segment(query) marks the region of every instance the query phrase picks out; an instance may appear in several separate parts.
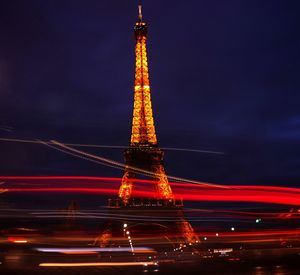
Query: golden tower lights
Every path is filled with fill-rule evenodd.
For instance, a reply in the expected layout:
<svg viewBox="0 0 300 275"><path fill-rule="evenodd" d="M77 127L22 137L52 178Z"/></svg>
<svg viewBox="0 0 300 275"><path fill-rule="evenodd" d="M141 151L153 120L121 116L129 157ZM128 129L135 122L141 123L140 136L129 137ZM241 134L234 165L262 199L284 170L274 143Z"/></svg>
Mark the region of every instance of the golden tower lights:
<svg viewBox="0 0 300 275"><path fill-rule="evenodd" d="M128 204L132 194L133 186L133 182L132 180L135 176L136 172L134 168L142 169L148 171L157 183L156 188L158 198L168 200L173 200L173 194L166 175L163 164L163 151L158 148L152 109L149 75L147 56L147 25L142 18L142 6L139 4L139 16L134 28L135 42L136 40L135 51L136 58L135 69L134 94L134 100L132 126L131 138L129 147L125 152L125 160L126 166L119 191L119 197L125 205Z"/></svg>

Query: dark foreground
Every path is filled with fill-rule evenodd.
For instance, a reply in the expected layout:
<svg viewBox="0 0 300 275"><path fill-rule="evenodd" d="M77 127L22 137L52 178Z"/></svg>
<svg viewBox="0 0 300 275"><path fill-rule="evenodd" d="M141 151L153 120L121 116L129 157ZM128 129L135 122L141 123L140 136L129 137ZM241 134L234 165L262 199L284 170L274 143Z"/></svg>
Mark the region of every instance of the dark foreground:
<svg viewBox="0 0 300 275"><path fill-rule="evenodd" d="M65 274L125 274L123 275L135 274L223 274L227 275L234 274L246 275L251 274L263 275L267 274L296 275L300 274L300 248L287 248L283 249L264 249L249 251L244 251L243 257L238 257L237 254L229 256L215 257L207 258L206 255L200 253L194 257L182 254L171 254L166 257L157 254L152 264L148 264L137 266L121 266L93 267L71 266L67 267L47 266L41 266L35 265L36 261L40 261L40 257L27 254L23 252L21 256L17 254L2 258L0 270L0 275L21 274L37 274L45 275L52 274L56 275ZM124 262L128 263L132 262L139 263L148 261L139 257L131 258L124 258L123 256L120 258L111 259L111 262ZM44 258L43 262L62 262L60 257L52 258ZM76 258L77 262L93 262L81 256ZM70 263L76 263L73 257L70 257ZM101 263L104 260L99 258L97 262Z"/></svg>
<svg viewBox="0 0 300 275"><path fill-rule="evenodd" d="M220 274L229 275L233 274L246 275L267 275L271 274L278 275L299 275L300 268L300 264L296 264L276 265L245 266L241 265L222 265L218 264L214 265L205 266L197 265L177 264L171 267L160 267L154 270L145 269L119 268L53 268L29 270L12 270L0 269L1 275L27 275L31 274L35 275L59 275L66 274L64 275L73 274L83 275L92 274L109 274L107 275L120 274L128 275L131 274L188 274L192 275L197 274L213 274L215 275Z"/></svg>

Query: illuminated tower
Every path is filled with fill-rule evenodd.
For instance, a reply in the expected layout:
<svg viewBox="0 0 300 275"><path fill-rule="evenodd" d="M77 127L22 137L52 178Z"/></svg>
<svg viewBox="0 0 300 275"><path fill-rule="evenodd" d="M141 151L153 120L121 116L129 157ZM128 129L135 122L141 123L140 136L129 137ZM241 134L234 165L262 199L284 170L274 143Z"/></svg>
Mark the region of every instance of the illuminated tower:
<svg viewBox="0 0 300 275"><path fill-rule="evenodd" d="M134 101L132 127L130 146L124 153L126 166L119 191L119 197L124 205L128 204L131 198L134 186L133 181L137 173L143 173L151 176L157 184L155 184L156 188L157 198L171 201L174 197L166 175L163 163L163 158L164 152L158 148L152 109L147 54L147 24L143 21L142 16L141 5L139 5L139 16L138 21L134 27L134 32L136 44L135 49L136 60L135 69L134 94Z"/></svg>
<svg viewBox="0 0 300 275"><path fill-rule="evenodd" d="M107 227L96 239L93 244L103 246L123 245L120 240L120 230L127 245L130 236L130 245L133 252L132 239L134 239L135 245L144 245L143 242L147 234L159 244L167 240L168 243L172 243L173 249L178 245L181 249L185 243L190 246L199 242L199 239L191 225L186 219L183 213L183 205L181 200L175 200L174 196L166 175L163 163L164 152L158 147L152 109L149 77L147 55L147 25L142 19L141 6L140 4L138 21L134 27L134 33L136 42L135 51L136 57L134 91L134 101L132 127L130 143L124 154L125 160L125 168L118 194L118 198L109 200L110 215L117 219L111 221ZM153 179L155 188L155 198L133 198L134 180L137 174L149 176ZM133 235L127 236L129 228ZM124 218L123 222L120 217Z"/></svg>

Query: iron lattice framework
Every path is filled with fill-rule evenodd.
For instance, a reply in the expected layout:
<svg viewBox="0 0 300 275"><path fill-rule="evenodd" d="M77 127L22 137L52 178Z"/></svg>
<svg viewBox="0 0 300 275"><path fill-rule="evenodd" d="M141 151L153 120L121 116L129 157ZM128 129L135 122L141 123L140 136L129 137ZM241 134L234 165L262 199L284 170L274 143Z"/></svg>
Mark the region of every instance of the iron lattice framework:
<svg viewBox="0 0 300 275"><path fill-rule="evenodd" d="M125 162L126 166L119 191L119 197L125 205L128 204L132 194L133 186L133 179L136 175L136 172L135 168L146 171L146 174L151 175L157 183L156 186L158 198L170 200L173 199L173 194L166 175L163 163L163 158L164 152L158 148L152 109L149 75L147 56L147 24L142 20L141 7L139 7L139 19L134 27L134 31L136 43L135 50L136 59L135 70L134 93L134 101L132 127L130 146L125 152Z"/></svg>
<svg viewBox="0 0 300 275"><path fill-rule="evenodd" d="M136 58L135 79L134 88L134 105L132 125L131 142L131 146L143 144L157 145L157 141L152 110L148 66L146 45L147 37L147 27L146 23L142 22L137 22L135 26L135 30L136 46L135 50Z"/></svg>
<svg viewBox="0 0 300 275"><path fill-rule="evenodd" d="M143 216L143 222L132 219L124 220L121 226L123 235L127 244L128 240L127 231L128 228L135 228L135 245L140 241L143 246L144 234L156 234L155 240L159 247L161 243L164 245L166 240L173 245L173 250L178 243L180 249L186 246L184 243L190 245L199 243L199 238L195 233L191 225L184 216L182 200L175 199L166 175L163 162L164 152L158 147L154 123L151 100L146 44L147 40L147 24L142 20L141 7L139 5L139 19L134 28L136 44L135 50L136 56L136 60L134 90L134 102L132 128L130 143L124 154L125 160L125 168L119 191L118 199L109 200L109 208L112 216L121 214L125 217L138 216ZM133 196L134 180L137 174L143 174L152 177L155 183L155 198L137 198ZM95 245L98 244L102 246L117 245L113 241L112 236L120 236L120 221L113 220L109 225L107 230L104 230L95 241ZM153 217L159 217L163 222L153 222ZM132 251L133 252L132 244L130 243Z"/></svg>

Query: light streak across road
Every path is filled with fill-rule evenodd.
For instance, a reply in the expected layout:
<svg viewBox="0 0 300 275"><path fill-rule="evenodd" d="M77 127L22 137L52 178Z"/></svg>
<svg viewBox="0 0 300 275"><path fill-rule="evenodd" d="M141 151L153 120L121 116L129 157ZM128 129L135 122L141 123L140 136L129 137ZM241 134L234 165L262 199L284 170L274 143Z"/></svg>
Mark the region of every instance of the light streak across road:
<svg viewBox="0 0 300 275"><path fill-rule="evenodd" d="M174 192L175 198L192 201L212 201L235 202L248 202L293 205L300 205L300 188L294 188L274 186L240 186L228 185L226 189L222 189L214 186L201 185L188 183L170 182L171 186ZM75 176L47 177L29 177L7 176L0 176L0 179L6 181L2 185L8 193L44 193L48 192L57 193L77 193L96 194L109 195L116 194L121 180L120 178L92 177ZM136 187L133 192L134 197L149 198L155 198L155 188L144 188L146 185L155 184L155 181L145 180L140 180L136 179Z"/></svg>

